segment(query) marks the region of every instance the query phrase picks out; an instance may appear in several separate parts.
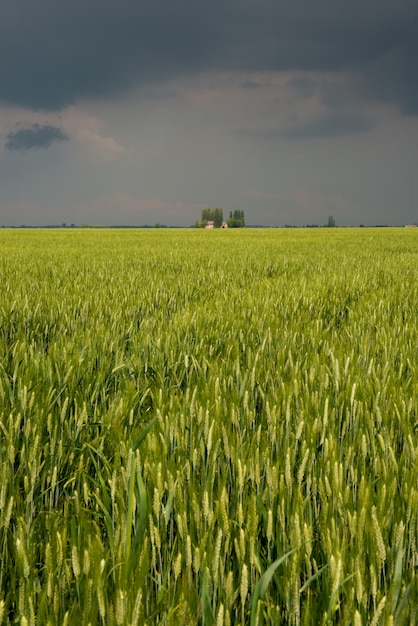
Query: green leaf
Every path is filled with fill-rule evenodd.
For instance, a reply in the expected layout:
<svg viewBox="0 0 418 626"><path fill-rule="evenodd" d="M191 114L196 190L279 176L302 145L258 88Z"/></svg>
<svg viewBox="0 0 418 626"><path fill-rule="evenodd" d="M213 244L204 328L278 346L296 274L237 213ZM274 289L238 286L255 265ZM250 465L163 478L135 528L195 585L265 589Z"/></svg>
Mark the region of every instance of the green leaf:
<svg viewBox="0 0 418 626"><path fill-rule="evenodd" d="M257 583L254 589L251 604L251 609L250 626L256 626L256 620L257 604L259 599L263 599L264 595L271 580L276 570L280 565L283 562L293 553L294 553L296 549L292 549L283 555L269 566L270 567L266 570Z"/></svg>
<svg viewBox="0 0 418 626"><path fill-rule="evenodd" d="M202 615L202 626L212 626L213 622L213 615L211 607L210 600L209 596L207 592L207 576L206 570L202 578L201 587L201 593Z"/></svg>
<svg viewBox="0 0 418 626"><path fill-rule="evenodd" d="M140 544L145 530L147 513L147 496L144 482L141 473L137 470L137 483L139 499L139 502L136 503L139 508L139 518L136 527L136 533L134 547L134 553L135 555Z"/></svg>
<svg viewBox="0 0 418 626"><path fill-rule="evenodd" d="M151 420L142 432L132 447L132 451L136 451L149 432L153 426L157 419L157 416Z"/></svg>
<svg viewBox="0 0 418 626"><path fill-rule="evenodd" d="M401 587L402 579L402 571L403 549L403 543L404 542L400 541L398 549L396 562L394 575L393 590L392 601L391 614L394 615L398 602Z"/></svg>

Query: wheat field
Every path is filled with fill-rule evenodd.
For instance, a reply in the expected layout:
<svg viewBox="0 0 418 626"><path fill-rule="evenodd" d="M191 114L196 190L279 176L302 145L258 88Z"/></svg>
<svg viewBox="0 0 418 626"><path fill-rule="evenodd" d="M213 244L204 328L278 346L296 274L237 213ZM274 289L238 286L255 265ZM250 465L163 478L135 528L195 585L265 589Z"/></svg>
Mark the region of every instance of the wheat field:
<svg viewBox="0 0 418 626"><path fill-rule="evenodd" d="M43 625L195 625L414 625L418 623L418 317L418 231L411 229L110 230L106 229L1 230L0 238L0 624Z"/></svg>

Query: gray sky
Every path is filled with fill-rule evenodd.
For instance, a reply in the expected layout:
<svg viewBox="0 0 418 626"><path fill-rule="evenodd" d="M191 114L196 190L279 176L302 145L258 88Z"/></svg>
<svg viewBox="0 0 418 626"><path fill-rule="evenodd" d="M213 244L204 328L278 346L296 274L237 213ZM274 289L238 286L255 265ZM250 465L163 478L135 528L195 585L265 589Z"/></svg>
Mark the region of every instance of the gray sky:
<svg viewBox="0 0 418 626"><path fill-rule="evenodd" d="M418 37L418 2L409 0L211 0L1 0L0 13L0 225L80 223L193 225L203 207L223 206L225 214L236 208L245 210L247 224L284 225L324 224L332 214L338 225L418 223Z"/></svg>

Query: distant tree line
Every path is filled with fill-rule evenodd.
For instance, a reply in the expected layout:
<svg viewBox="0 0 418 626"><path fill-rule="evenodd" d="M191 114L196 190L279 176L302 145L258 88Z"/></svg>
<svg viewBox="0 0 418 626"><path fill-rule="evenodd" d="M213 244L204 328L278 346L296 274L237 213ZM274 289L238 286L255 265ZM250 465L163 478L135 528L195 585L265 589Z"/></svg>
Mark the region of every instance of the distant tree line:
<svg viewBox="0 0 418 626"><path fill-rule="evenodd" d="M198 228L205 228L209 222L213 222L214 228L221 228L224 222L223 209L219 207L214 209L208 208L204 208L202 211L201 221L197 221L195 225ZM230 216L226 223L228 227L235 228L244 227L245 225L244 211L236 209L236 210L230 212Z"/></svg>

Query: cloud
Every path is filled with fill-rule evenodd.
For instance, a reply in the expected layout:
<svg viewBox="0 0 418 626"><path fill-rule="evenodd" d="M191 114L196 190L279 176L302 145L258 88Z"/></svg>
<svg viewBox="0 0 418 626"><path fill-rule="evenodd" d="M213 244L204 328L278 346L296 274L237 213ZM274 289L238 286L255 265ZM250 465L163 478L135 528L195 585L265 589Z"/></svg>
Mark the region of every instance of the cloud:
<svg viewBox="0 0 418 626"><path fill-rule="evenodd" d="M288 80L288 85L292 90L294 94L302 98L308 98L314 96L317 90L317 81L313 80L313 78L305 75L297 75Z"/></svg>
<svg viewBox="0 0 418 626"><path fill-rule="evenodd" d="M311 107L307 107L285 119L278 117L270 123L258 122L256 126L238 127L233 132L236 136L252 140L275 141L282 139L288 140L301 139L323 139L341 137L368 132L375 126L375 119L368 114L358 113L352 113L337 109L334 111L320 107L314 102Z"/></svg>
<svg viewBox="0 0 418 626"><path fill-rule="evenodd" d="M363 133L369 131L373 126L373 122L369 117L356 114L338 112L336 113L326 113L305 122L299 123L292 122L283 130L278 133L280 137L286 139L299 139L328 138L339 137L359 133Z"/></svg>
<svg viewBox="0 0 418 626"><path fill-rule="evenodd" d="M5 144L6 149L19 151L23 152L32 149L48 148L54 143L68 140L69 136L58 127L47 124L41 125L36 123L27 128L23 128L7 134L7 140Z"/></svg>
<svg viewBox="0 0 418 626"><path fill-rule="evenodd" d="M59 110L84 99L119 95L125 90L182 76L198 75L204 72L239 71L276 71L355 72L363 84L363 97L395 102L404 113L418 114L418 45L416 35L418 24L418 4L408 0L396 0L337 3L333 0L295 0L291 3L272 0L214 0L208 4L189 0L142 2L135 0L64 0L58 3L54 0L21 0L4 4L0 25L0 37L3 52L0 58L0 100L32 109Z"/></svg>
<svg viewBox="0 0 418 626"><path fill-rule="evenodd" d="M101 160L108 162L114 161L125 152L125 148L117 143L112 137L104 137L99 134L88 129L84 128L77 132L77 140L84 144Z"/></svg>
<svg viewBox="0 0 418 626"><path fill-rule="evenodd" d="M62 112L44 114L39 112L9 107L0 107L0 133L6 133L11 127L16 126L17 130L10 132L6 135L7 140L5 144L6 149L23 151L35 148L48 148L52 143L70 139L86 148L97 160L105 162L113 162L126 152L125 148L112 137L103 133L103 120L96 116L90 114L78 107L70 106Z"/></svg>
<svg viewBox="0 0 418 626"><path fill-rule="evenodd" d="M80 144L86 147L88 150L97 160L105 162L113 162L126 152L125 147L121 145L111 136L104 133L102 128L103 124L103 120L96 116L88 113L79 107L70 106L58 116L65 131Z"/></svg>
<svg viewBox="0 0 418 626"><path fill-rule="evenodd" d="M261 87L261 85L259 82L249 79L247 79L241 83L241 88L246 89L257 89Z"/></svg>

